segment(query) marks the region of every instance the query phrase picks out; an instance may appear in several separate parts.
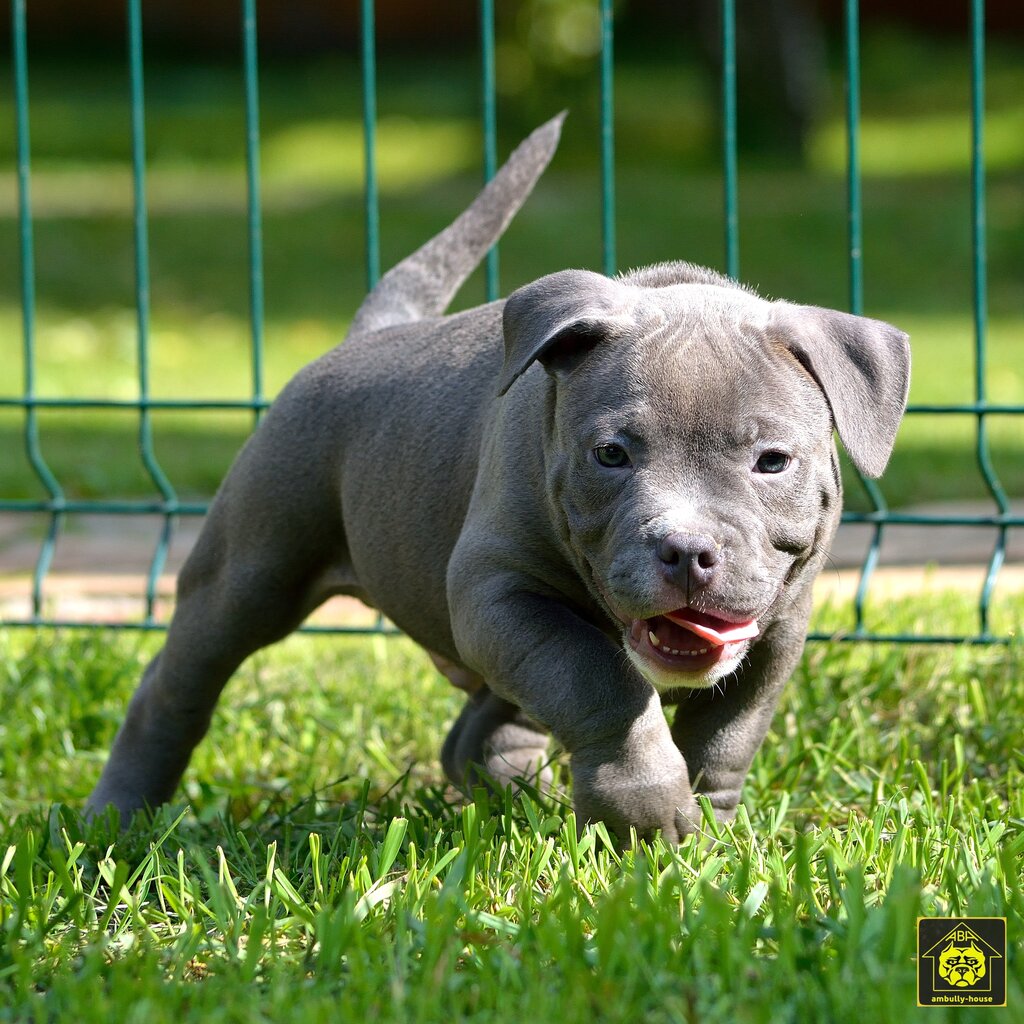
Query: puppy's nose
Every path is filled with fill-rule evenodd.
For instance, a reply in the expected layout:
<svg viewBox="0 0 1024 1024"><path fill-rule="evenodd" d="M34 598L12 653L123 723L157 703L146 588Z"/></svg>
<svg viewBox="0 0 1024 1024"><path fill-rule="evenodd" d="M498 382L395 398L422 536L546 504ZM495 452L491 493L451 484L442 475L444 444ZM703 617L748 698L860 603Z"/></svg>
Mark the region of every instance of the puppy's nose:
<svg viewBox="0 0 1024 1024"><path fill-rule="evenodd" d="M681 532L675 532L664 537L660 543L658 553L666 574L671 581L684 588L707 585L711 580L721 559L721 547L711 538L704 535Z"/></svg>

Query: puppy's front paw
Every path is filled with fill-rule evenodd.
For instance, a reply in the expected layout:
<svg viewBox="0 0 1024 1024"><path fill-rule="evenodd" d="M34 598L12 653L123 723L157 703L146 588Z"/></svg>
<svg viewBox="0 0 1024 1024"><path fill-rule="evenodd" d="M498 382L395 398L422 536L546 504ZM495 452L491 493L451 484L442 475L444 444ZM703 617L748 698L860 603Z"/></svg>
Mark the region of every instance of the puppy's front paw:
<svg viewBox="0 0 1024 1024"><path fill-rule="evenodd" d="M650 839L659 831L665 840L675 843L696 830L700 821L700 812L692 793L685 763L675 746L659 744L652 748L625 753L620 750L612 753L601 748L581 749L574 754L571 761L576 812L585 820L604 822L621 842L627 841L632 826L640 837Z"/></svg>

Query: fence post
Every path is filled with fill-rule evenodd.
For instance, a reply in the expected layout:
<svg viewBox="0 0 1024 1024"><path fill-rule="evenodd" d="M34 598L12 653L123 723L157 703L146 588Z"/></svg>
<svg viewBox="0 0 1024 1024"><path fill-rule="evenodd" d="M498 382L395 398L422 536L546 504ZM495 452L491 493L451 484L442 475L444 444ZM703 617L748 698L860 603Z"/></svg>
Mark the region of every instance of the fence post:
<svg viewBox="0 0 1024 1024"><path fill-rule="evenodd" d="M723 179L726 274L737 281L740 273L739 254L738 191L736 57L735 0L722 0L721 18L722 74L722 109Z"/></svg>
<svg viewBox="0 0 1024 1024"><path fill-rule="evenodd" d="M264 287L260 168L259 157L260 143L256 7L256 0L243 0L242 15L245 86L247 199L247 211L249 246L249 279L250 297L252 394L254 421L258 423L264 407L263 355L264 347Z"/></svg>
<svg viewBox="0 0 1024 1024"><path fill-rule="evenodd" d="M488 183L497 171L497 155L495 29L494 0L480 0L480 25L482 92L482 122L484 145L484 181ZM494 244L485 257L486 301L495 301L500 295L498 244Z"/></svg>
<svg viewBox="0 0 1024 1024"><path fill-rule="evenodd" d="M371 290L380 278L379 202L376 157L376 127L377 121L375 31L375 0L361 0L361 53L365 190L364 206L366 245L366 268L367 290Z"/></svg>
<svg viewBox="0 0 1024 1024"><path fill-rule="evenodd" d="M992 464L988 442L986 413L987 397L986 375L987 337L987 230L985 198L984 134L985 93L984 88L984 0L972 0L971 13L971 177L973 296L975 364L976 440L976 461L988 491L1001 515L1009 514L1009 503ZM1005 557L1007 527L1000 525L995 546L986 568L986 576L979 598L979 630L982 635L989 635L989 611L992 592Z"/></svg>
<svg viewBox="0 0 1024 1024"><path fill-rule="evenodd" d="M616 246L614 140L614 21L613 0L600 0L601 45L600 50L600 96L601 186L602 260L603 272L609 276L614 275L617 267Z"/></svg>
<svg viewBox="0 0 1024 1024"><path fill-rule="evenodd" d="M30 466L48 495L46 506L50 513L50 522L34 566L31 598L32 618L38 621L42 617L43 583L49 570L63 518L64 495L59 483L43 457L39 435L35 380L36 360L35 335L35 271L34 238L31 207L30 142L27 60L26 0L14 0L12 7L12 29L14 56L20 269L23 339L24 446Z"/></svg>

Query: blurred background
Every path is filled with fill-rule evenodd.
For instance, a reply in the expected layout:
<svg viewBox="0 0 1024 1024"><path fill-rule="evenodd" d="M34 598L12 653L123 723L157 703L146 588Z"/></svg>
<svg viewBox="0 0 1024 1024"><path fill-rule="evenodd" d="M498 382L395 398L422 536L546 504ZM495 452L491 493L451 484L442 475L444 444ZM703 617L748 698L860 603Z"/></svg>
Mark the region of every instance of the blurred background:
<svg viewBox="0 0 1024 1024"><path fill-rule="evenodd" d="M912 401L957 402L974 398L969 161L970 74L966 1L866 0L861 4L865 311L910 331L916 355ZM119 0L31 0L27 16L38 315L37 389L42 395L132 398L137 395L129 112L124 3ZM151 390L155 397L247 398L250 390L244 111L239 5L195 0L143 2L152 289ZM365 290L358 4L263 0L258 4L268 393L272 395L297 368L340 340ZM842 308L848 306L842 12L839 0L738 0L740 276L767 295ZM679 258L724 268L716 2L621 0L616 4L615 113L619 268ZM478 4L380 0L376 13L382 246L385 269L447 223L472 198L483 179ZM499 159L526 131L564 107L570 110L562 150L501 246L501 292L567 265L600 268L598 18L595 0L524 0L496 5ZM1024 6L1007 0L987 4L986 138L989 302L988 397L997 402L1024 402ZM41 411L43 453L70 497L152 495L136 451L136 415L129 411ZM983 497L971 417L918 417L906 425L883 489L893 505ZM157 456L182 497L210 496L253 421L250 413L154 413ZM0 95L0 394L18 396L23 382L12 78L5 56ZM0 409L0 495L19 498L44 496L21 453L22 412ZM1019 418L991 418L993 461L1009 494L1024 496L1024 433ZM480 273L458 297L461 307L483 301ZM855 484L849 504L865 506Z"/></svg>

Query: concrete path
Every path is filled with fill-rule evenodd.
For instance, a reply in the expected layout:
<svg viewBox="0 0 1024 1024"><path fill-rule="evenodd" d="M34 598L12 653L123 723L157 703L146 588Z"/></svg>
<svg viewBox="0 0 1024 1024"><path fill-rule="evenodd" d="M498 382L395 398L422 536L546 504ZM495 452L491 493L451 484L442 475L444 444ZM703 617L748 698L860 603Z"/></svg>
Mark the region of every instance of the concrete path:
<svg viewBox="0 0 1024 1024"><path fill-rule="evenodd" d="M47 615L69 621L125 621L142 616L145 582L162 525L161 517L77 515L67 517L44 588ZM898 596L947 589L980 591L998 532L993 528L893 526L885 530L878 571L870 590L873 596ZM0 621L27 618L30 613L31 579L47 517L7 514L0 514ZM820 576L818 590L839 599L851 597L856 588L861 563L873 532L868 526L849 525L842 527L831 553L831 567ZM190 517L179 520L158 589L157 617L163 621L170 613L175 575L196 539L201 521ZM998 593L1024 592L1024 528L1009 530L1007 563L999 575ZM334 600L317 613L316 622L372 625L375 616L353 600ZM923 514L977 515L992 512L988 503L960 503L902 509ZM1024 514L1024 501L1016 501L1014 512Z"/></svg>

